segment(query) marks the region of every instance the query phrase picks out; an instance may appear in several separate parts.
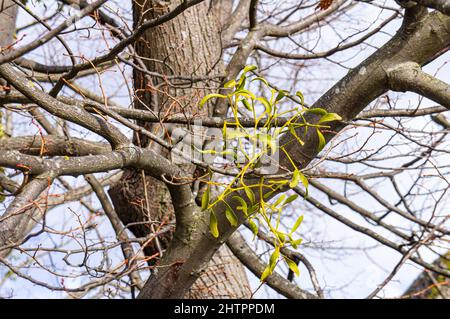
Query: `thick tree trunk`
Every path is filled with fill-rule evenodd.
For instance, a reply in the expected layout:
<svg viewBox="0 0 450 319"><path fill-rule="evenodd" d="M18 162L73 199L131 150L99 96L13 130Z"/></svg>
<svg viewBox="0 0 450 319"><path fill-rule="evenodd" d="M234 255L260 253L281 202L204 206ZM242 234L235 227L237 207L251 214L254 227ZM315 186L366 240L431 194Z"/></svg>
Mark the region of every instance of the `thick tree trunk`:
<svg viewBox="0 0 450 319"><path fill-rule="evenodd" d="M17 13L18 6L12 1L10 0L0 0L0 44L1 52L5 48L12 44L15 31L15 24Z"/></svg>
<svg viewBox="0 0 450 319"><path fill-rule="evenodd" d="M221 60L222 48L220 38L221 24L231 8L230 1L224 1L222 5L215 3L211 6L208 0L184 12L176 18L156 28L151 29L135 44L135 51L144 63L147 70L164 75L176 75L200 77L212 77L223 72L223 64ZM142 172L127 171L120 182L109 190L116 209L124 224L137 223L128 228L137 236L144 236L157 231L158 237L150 242L145 249L145 255L154 257L148 261L151 266L157 261L157 257L169 244L173 231L173 209L170 196L164 183L146 175L144 184ZM199 114L208 115L208 109L198 110L198 103L203 96L219 86L217 81L203 81L175 88L167 84L163 78L149 75L134 69L134 83L136 94L135 108L155 110L162 117L175 113L190 115ZM243 266L232 254L224 244L214 256L207 269L196 282L186 297L191 298L250 298L251 292ZM160 6L161 1L147 1L139 0L134 2L133 7L135 26L145 19L154 18L169 11L182 2L181 0L172 1L166 6ZM167 140L173 127L141 123L147 128ZM163 151L160 147L142 136L136 136L136 143ZM182 166L193 173L196 168L191 165ZM171 155L162 153L167 157Z"/></svg>
<svg viewBox="0 0 450 319"><path fill-rule="evenodd" d="M18 7L13 1L9 0L0 0L0 54L4 54L9 50L12 43L13 43L16 26L16 22ZM4 80L0 79L0 86L5 85ZM0 91L4 89L3 87L0 87ZM1 111L0 113L0 120L1 118Z"/></svg>

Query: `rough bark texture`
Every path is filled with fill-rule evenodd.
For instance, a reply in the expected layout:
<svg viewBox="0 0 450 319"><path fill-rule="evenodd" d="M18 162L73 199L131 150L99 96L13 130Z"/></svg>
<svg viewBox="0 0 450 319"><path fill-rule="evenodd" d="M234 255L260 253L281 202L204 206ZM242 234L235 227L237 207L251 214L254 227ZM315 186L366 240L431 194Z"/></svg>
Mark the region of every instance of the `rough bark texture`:
<svg viewBox="0 0 450 319"><path fill-rule="evenodd" d="M163 183L148 175L145 176L146 182L144 186L143 179L143 174L137 170L125 170L122 179L110 188L109 193L114 206L124 225L128 227L136 237L144 237L151 233L156 232L160 233L157 237L149 242L144 248L144 254L151 259L148 259L149 264L154 265L159 251L158 246L166 247L172 238L173 227L173 208L170 201L170 195L167 191ZM163 229L164 231L158 232Z"/></svg>
<svg viewBox="0 0 450 319"><path fill-rule="evenodd" d="M221 25L224 23L223 18L232 7L225 1L223 7L216 3L211 6L208 0L186 11L175 19L147 32L135 45L136 54L143 58L146 68L150 71L168 75L212 76L223 72L223 65L221 59L222 48L220 40ZM147 175L143 184L143 175L136 171L127 171L121 181L109 190L116 210L125 224L140 222L140 224L131 226L130 230L137 236L145 236L150 232L164 229L157 240L152 240L145 250L146 256L156 256L159 251L158 246L164 250L172 238L174 219L170 195L165 184ZM175 113L190 115L199 114L208 116L208 109L199 110L197 105L200 99L214 88L218 86L217 82L207 81L199 82L192 87L175 88L168 86L161 78L146 76L142 71L134 70L134 82L136 93L135 107L141 109L150 109L162 116ZM247 278L243 267L225 245L213 257L208 268L195 283L186 297L191 298L249 298L251 294ZM159 6L157 1L136 1L133 5L135 25L144 19L151 19L166 12L183 1L171 1L168 7ZM141 123L148 129L167 139L173 127L145 123ZM148 139L137 135L136 143L163 151L157 145L149 144ZM193 173L195 168L186 164L183 168Z"/></svg>
<svg viewBox="0 0 450 319"><path fill-rule="evenodd" d="M0 54L6 53L10 47L13 42L14 38L17 14L18 8L14 2L10 0L0 0ZM4 80L0 79L0 86L5 85ZM4 90L2 87L0 90ZM0 114L0 120L1 118L1 112Z"/></svg>
<svg viewBox="0 0 450 319"><path fill-rule="evenodd" d="M9 0L0 0L0 47L2 50L12 44L15 31L15 24L17 13L17 5L15 5L13 1Z"/></svg>

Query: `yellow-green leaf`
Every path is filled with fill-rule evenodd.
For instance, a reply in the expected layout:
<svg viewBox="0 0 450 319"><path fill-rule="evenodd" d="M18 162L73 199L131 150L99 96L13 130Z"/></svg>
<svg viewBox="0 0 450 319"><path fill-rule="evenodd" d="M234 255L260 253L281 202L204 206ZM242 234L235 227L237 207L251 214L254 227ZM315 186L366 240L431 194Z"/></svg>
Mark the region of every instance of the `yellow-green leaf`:
<svg viewBox="0 0 450 319"><path fill-rule="evenodd" d="M208 208L210 197L210 188L209 185L202 196L202 200L201 202L202 206L202 211L206 210Z"/></svg>
<svg viewBox="0 0 450 319"><path fill-rule="evenodd" d="M224 88L234 88L236 85L236 81L233 79L229 81L224 84Z"/></svg>
<svg viewBox="0 0 450 319"><path fill-rule="evenodd" d="M241 101L246 108L247 109L250 111L254 110L253 109L253 108L249 102L245 99L242 99Z"/></svg>
<svg viewBox="0 0 450 319"><path fill-rule="evenodd" d="M232 226L234 227L238 225L238 219L234 212L228 207L227 206L225 211L226 217Z"/></svg>
<svg viewBox="0 0 450 319"><path fill-rule="evenodd" d="M286 234L285 234L282 232L276 231L276 234L280 241L283 243L286 241Z"/></svg>
<svg viewBox="0 0 450 319"><path fill-rule="evenodd" d="M284 98L288 92L289 91L284 90L280 90L279 92L278 90L278 93L276 97L275 102L277 102Z"/></svg>
<svg viewBox="0 0 450 319"><path fill-rule="evenodd" d="M300 173L298 169L295 169L293 173L292 179L290 183L289 184L290 188L293 188L297 186L300 181Z"/></svg>
<svg viewBox="0 0 450 319"><path fill-rule="evenodd" d="M259 203L253 203L252 206L249 207L248 211L248 215L250 216L260 210L260 206Z"/></svg>
<svg viewBox="0 0 450 319"><path fill-rule="evenodd" d="M266 113L271 114L272 110L272 107L269 101L264 97L258 97L257 100L261 102L264 105Z"/></svg>
<svg viewBox="0 0 450 319"><path fill-rule="evenodd" d="M305 175L303 173L299 172L300 178L301 181L305 188L305 198L308 197L308 190L309 182Z"/></svg>
<svg viewBox="0 0 450 319"><path fill-rule="evenodd" d="M300 179L305 188L308 189L309 182L305 175L299 171L299 173Z"/></svg>
<svg viewBox="0 0 450 319"><path fill-rule="evenodd" d="M253 65L248 65L244 67L243 72L246 73L257 69L257 66Z"/></svg>
<svg viewBox="0 0 450 319"><path fill-rule="evenodd" d="M279 197L273 205L273 206L277 207L286 197L286 194L283 194L280 196Z"/></svg>
<svg viewBox="0 0 450 319"><path fill-rule="evenodd" d="M291 241L291 244L295 250L296 249L298 248L298 244L299 246L302 242L302 239L298 239L298 240Z"/></svg>
<svg viewBox="0 0 450 319"><path fill-rule="evenodd" d="M213 94L209 94L202 98L202 99L199 104L199 108L202 108L203 106L209 99L214 98L225 98L228 96L216 93L211 93Z"/></svg>
<svg viewBox="0 0 450 319"><path fill-rule="evenodd" d="M290 270L296 274L296 276L299 276L299 271L298 267L296 263L290 259L286 257L285 256L285 260L287 264L288 265Z"/></svg>
<svg viewBox="0 0 450 319"><path fill-rule="evenodd" d="M301 104L303 107L304 103L304 98L303 94L299 91L297 91L296 94L296 96L300 98Z"/></svg>
<svg viewBox="0 0 450 319"><path fill-rule="evenodd" d="M243 185L244 189L245 192L247 196L252 204L255 202L255 196L253 192L247 185Z"/></svg>
<svg viewBox="0 0 450 319"><path fill-rule="evenodd" d="M301 215L296 221L293 227L292 226L291 234L295 232L298 228L302 222L304 217L304 215Z"/></svg>
<svg viewBox="0 0 450 319"><path fill-rule="evenodd" d="M325 137L324 136L322 132L318 129L315 131L317 131L318 139L319 140L318 145L318 152L322 151L322 150L324 147L326 143Z"/></svg>
<svg viewBox="0 0 450 319"><path fill-rule="evenodd" d="M248 97L254 100L256 99L256 96L250 91L243 89L239 89L241 90L237 90L234 94L237 96L240 95Z"/></svg>
<svg viewBox="0 0 450 319"><path fill-rule="evenodd" d="M335 113L328 113L324 115L323 115L321 119L320 119L318 123L320 124L321 123L334 121L338 121L342 120L341 116Z"/></svg>
<svg viewBox="0 0 450 319"><path fill-rule="evenodd" d="M276 247L275 250L270 257L269 262L269 267L272 272L275 267L277 262L280 254L280 248L278 247Z"/></svg>
<svg viewBox="0 0 450 319"><path fill-rule="evenodd" d="M262 133L257 135L258 140L262 142L265 147L270 147L271 153L271 154L275 154L275 153L277 149L277 140L272 137L271 135Z"/></svg>
<svg viewBox="0 0 450 319"><path fill-rule="evenodd" d="M296 199L298 198L298 194L294 194L290 196L285 200L286 201L282 204L285 205L292 202Z"/></svg>
<svg viewBox="0 0 450 319"><path fill-rule="evenodd" d="M246 216L248 215L247 210L248 212L247 204L243 198L238 196L233 196L234 199L238 200L241 205L242 206L237 206L237 207L238 210L242 210L243 212Z"/></svg>
<svg viewBox="0 0 450 319"><path fill-rule="evenodd" d="M271 271L269 267L267 266L263 272L260 279L261 281L265 281L265 280L271 273Z"/></svg>
<svg viewBox="0 0 450 319"><path fill-rule="evenodd" d="M210 217L210 231L214 238L215 236L215 238L219 237L218 222L215 213L212 211L211 210Z"/></svg>
<svg viewBox="0 0 450 319"><path fill-rule="evenodd" d="M258 233L258 228L256 224L253 220L249 219L251 220L248 220L248 224L250 228L254 234L255 235L259 234Z"/></svg>
<svg viewBox="0 0 450 319"><path fill-rule="evenodd" d="M256 81L260 81L262 82L267 86L269 86L269 84L266 79L265 79L261 77L257 77L253 78L250 82Z"/></svg>
<svg viewBox="0 0 450 319"><path fill-rule="evenodd" d="M237 88L237 90L241 90L245 85L246 81L246 77L245 73L243 74L242 74L239 81L236 86Z"/></svg>

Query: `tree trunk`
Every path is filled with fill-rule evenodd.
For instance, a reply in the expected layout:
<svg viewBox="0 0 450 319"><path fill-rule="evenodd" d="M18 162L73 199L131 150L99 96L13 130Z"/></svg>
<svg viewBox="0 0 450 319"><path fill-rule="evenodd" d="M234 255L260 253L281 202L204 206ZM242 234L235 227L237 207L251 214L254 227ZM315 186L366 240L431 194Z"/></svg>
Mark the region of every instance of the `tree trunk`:
<svg viewBox="0 0 450 319"><path fill-rule="evenodd" d="M0 0L0 54L3 54L10 49L11 44L13 43L15 32L16 26L16 22L18 7L13 1L9 0ZM0 90L6 89L2 86L6 85L5 81L0 78ZM0 111L0 121L1 119L1 113Z"/></svg>
<svg viewBox="0 0 450 319"><path fill-rule="evenodd" d="M176 18L155 28L148 30L135 45L135 53L140 57L147 70L164 75L175 75L211 78L224 72L220 35L222 25L231 8L230 1L215 1L211 6L208 0L191 8ZM144 252L149 258L149 265L155 265L159 255L164 252L172 237L174 222L173 209L170 196L165 184L138 171L126 171L122 180L111 188L109 192L118 213L125 225L133 223L129 228L136 236L141 237L155 232L159 235L145 247ZM163 78L149 75L134 69L135 104L136 108L156 111L161 117L174 114L199 115L209 115L212 111L207 109L199 110L198 103L202 97L218 87L219 81L208 80L187 84L179 80L176 89ZM251 293L243 265L235 258L224 244L214 256L207 269L196 282L186 297L191 298L249 298ZM134 22L135 26L145 19L149 20L169 11L182 2L181 0L171 1L169 5L163 6L161 1L149 1L139 0L133 2ZM167 140L175 126L141 123L144 127ZM141 135L136 135L135 142L143 146L154 148L168 157L171 155ZM195 167L191 165L183 165L183 168L194 174ZM135 58L135 64L139 65L139 61Z"/></svg>
<svg viewBox="0 0 450 319"><path fill-rule="evenodd" d="M17 13L18 6L11 0L0 0L0 47L2 52L5 47L7 47L12 44L15 31L15 24Z"/></svg>

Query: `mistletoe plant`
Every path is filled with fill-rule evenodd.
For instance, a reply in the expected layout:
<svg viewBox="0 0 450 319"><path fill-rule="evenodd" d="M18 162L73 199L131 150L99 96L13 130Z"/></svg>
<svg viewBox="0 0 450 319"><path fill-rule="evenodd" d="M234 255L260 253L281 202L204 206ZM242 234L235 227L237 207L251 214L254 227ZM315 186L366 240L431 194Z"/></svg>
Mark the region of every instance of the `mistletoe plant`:
<svg viewBox="0 0 450 319"><path fill-rule="evenodd" d="M297 194L289 196L282 194L272 200L272 196L282 189L293 188L301 183L308 192L308 179L302 172L306 169L297 167L284 147L279 144L280 136L289 132L299 144L304 145L303 138L296 133L301 126L304 133L313 128L318 135L319 151L325 146L325 139L321 130L329 128L327 122L341 120L340 116L320 108L307 108L304 103L303 93L298 92L293 96L286 91L274 88L266 79L256 74L256 66L245 66L238 80L232 80L226 83L221 91L227 92L227 94L217 93L209 94L202 99L199 106L203 107L207 101L213 98L227 99L232 115L232 121L225 121L222 130L222 149L218 151L211 149L197 150L202 153L214 154L232 162L238 170L237 174L223 183L212 179L212 174L202 198L202 209L210 213L210 232L215 237L219 237L218 221L215 210L216 204L224 203L226 218L233 227L239 225L236 213L227 202L230 196L241 204L237 207L247 219L247 223L256 236L258 232L257 222L261 225L265 225L273 236L274 250L269 258L269 262L261 278L263 280L272 273L280 257L280 251L283 246L290 245L295 249L302 242L302 238L296 238L295 234L303 220L303 214L298 218L288 232L280 229L280 222L287 205L297 199ZM286 174L264 174L262 168L267 160L282 151L291 162L292 170ZM284 260L292 271L298 275L299 271L296 262L283 255ZM316 124L308 123L305 117L306 112L321 116ZM212 199L211 187L219 188L219 195ZM258 94L249 89L259 83ZM242 125L244 119L253 125ZM243 199L244 193L247 199Z"/></svg>

